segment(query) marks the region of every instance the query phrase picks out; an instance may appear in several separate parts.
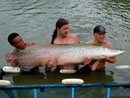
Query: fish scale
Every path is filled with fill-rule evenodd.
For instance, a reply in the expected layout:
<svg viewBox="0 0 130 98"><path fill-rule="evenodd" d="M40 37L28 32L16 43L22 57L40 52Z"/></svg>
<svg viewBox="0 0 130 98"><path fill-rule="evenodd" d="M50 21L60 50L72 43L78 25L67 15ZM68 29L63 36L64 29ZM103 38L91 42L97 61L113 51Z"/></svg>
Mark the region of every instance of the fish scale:
<svg viewBox="0 0 130 98"><path fill-rule="evenodd" d="M15 54L16 59L17 59L20 66L24 65L31 66L36 66L40 63L44 65L46 65L48 60L51 58L56 58L58 62L58 65L63 65L71 63L82 63L84 58L86 57L94 59L101 59L100 57L103 55L105 55L109 57L114 57L124 53L125 51L118 49L105 47L103 46L94 45L90 44L75 44L63 45L59 45L43 44L35 44L37 45L30 46L25 49L15 53L14 56Z"/></svg>

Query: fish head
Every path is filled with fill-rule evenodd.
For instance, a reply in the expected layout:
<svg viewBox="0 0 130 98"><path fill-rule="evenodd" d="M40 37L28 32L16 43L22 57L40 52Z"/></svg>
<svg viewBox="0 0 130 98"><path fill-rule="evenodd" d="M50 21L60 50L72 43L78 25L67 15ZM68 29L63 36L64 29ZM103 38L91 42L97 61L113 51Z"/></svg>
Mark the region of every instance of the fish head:
<svg viewBox="0 0 130 98"><path fill-rule="evenodd" d="M112 51L112 55L114 55L110 57L114 57L122 54L126 52L125 50L119 49L115 49Z"/></svg>

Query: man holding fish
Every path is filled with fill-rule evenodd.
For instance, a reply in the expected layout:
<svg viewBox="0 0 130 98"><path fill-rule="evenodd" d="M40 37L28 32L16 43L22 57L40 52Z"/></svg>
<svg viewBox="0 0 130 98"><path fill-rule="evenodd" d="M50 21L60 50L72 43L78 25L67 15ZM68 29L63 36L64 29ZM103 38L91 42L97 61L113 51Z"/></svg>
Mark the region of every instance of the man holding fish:
<svg viewBox="0 0 130 98"><path fill-rule="evenodd" d="M61 65L57 67L60 69L75 69L78 64L84 64L89 68L92 70L101 69L105 67L105 62L115 63L116 61L115 57L112 57L120 54L123 53L123 52L119 50L115 51L114 49L110 49L112 46L109 42L104 40L105 38L105 34L106 32L104 27L100 26L98 26L94 28L94 32L93 34L95 38L91 41L89 41L86 43L100 45L108 47L111 47L107 49L105 48L104 47L105 51L100 51L99 52L101 53L92 57L91 54L91 50L93 49L94 51L93 47L95 48L95 46L94 45L77 45L74 43L79 43L79 41L76 35L70 34L68 34L69 28L69 23L65 20L63 19L59 19L57 22L56 28L54 31L53 37L51 42L49 43L54 44L72 44L70 45L35 45L30 47L24 48L26 49L20 52L21 53L16 53L16 57L17 57L19 62L21 65L24 64L29 67L33 65L33 66L46 65L50 67L56 66L57 65ZM106 50L112 50L111 55L109 57L105 55L103 55L99 55L103 52L106 54ZM94 57L99 56L103 58L99 60L93 60L88 58L86 58L90 56L90 58L96 58ZM96 47L101 48L100 50L102 50L102 49L102 47L96 46ZM26 54L31 55L31 56L24 55ZM58 22L61 21L62 20L62 22ZM114 54L112 54L113 51ZM60 23L59 25L57 24ZM74 44L76 45L71 45ZM55 32L56 30L56 34ZM22 54L23 52L24 54ZM43 56L42 54L43 52ZM90 48L87 48L88 47ZM59 50L56 50L57 49ZM87 52L88 51L90 52ZM67 62L69 63L66 63Z"/></svg>
<svg viewBox="0 0 130 98"><path fill-rule="evenodd" d="M82 69L86 68L84 69L88 68L86 69L92 71L103 69L105 67L105 63L107 62L111 63L115 63L116 62L116 58L114 57L109 57L105 55L101 55L103 56L103 59L98 60L90 59L87 57L86 56L81 64L87 65ZM112 48L112 47L111 43L105 40L105 36L106 32L104 27L99 25L95 27L93 31L94 40L93 40L86 42L86 44L90 44L99 45L107 47ZM66 44L68 42L66 39L66 43L62 43L60 40L60 43L57 41L57 43L56 42L55 40L55 44L62 44ZM68 68L69 69L74 69L74 65L70 65L70 67L69 67L66 65ZM66 69L65 66L61 66L60 69ZM51 65L55 66L56 64L57 63L52 63L49 65L53 66ZM54 40L53 39L54 39L53 37L51 42L53 44L54 44ZM53 61L56 62L56 60ZM59 35L57 38L58 39Z"/></svg>
<svg viewBox="0 0 130 98"><path fill-rule="evenodd" d="M78 38L75 34L69 34L69 23L66 19L62 18L58 19L56 23L56 27L53 33L51 42L49 43L52 44L79 44L80 42ZM77 69L78 64L69 64L62 66L63 65L58 65L56 64L58 63L56 58L54 59L50 59L50 62L48 62L48 67L53 67L57 65L57 69L57 70L64 69Z"/></svg>
<svg viewBox="0 0 130 98"><path fill-rule="evenodd" d="M53 36L51 42L51 44L73 44L80 43L79 39L78 38L75 34L68 34L69 30L69 22L66 20L62 18L61 18L57 21L56 25L56 29L54 31ZM21 36L16 33L11 33L13 34L10 34L8 38L8 42L14 47L15 47L15 52L17 52L21 50L22 50L26 49L24 48L31 45L35 45L34 44L33 42L26 42L26 43L22 40ZM6 53L6 61L11 63L12 66L16 66L18 63L16 59L15 60L12 54L13 53L8 53L7 55ZM57 62L57 59L55 58L50 58L47 63L48 68L49 67L53 67L56 66ZM73 69L78 65L76 64L71 64L67 65L64 65L64 68L63 67L63 66L58 65L58 69L60 67L61 69ZM38 65L42 66L44 65L40 64ZM25 67L27 67L26 64Z"/></svg>
<svg viewBox="0 0 130 98"><path fill-rule="evenodd" d="M111 43L105 40L105 37L106 31L104 27L100 25L96 26L93 30L93 32L94 40L89 40L91 41L86 42L86 44L90 44L99 45L107 47L112 48L112 47ZM105 63L107 62L111 63L115 63L116 62L116 58L114 57L108 57L104 55L103 54L104 58L99 60L94 60L86 58L86 62L85 63L87 64L84 64L88 66L85 66L85 67L94 71L94 70L103 69L105 67ZM88 60L92 61L88 64L87 65L88 61Z"/></svg>
<svg viewBox="0 0 130 98"><path fill-rule="evenodd" d="M14 51L11 53L7 53L6 56L6 61L11 64L11 66L15 67L16 66L18 65L18 61L17 61L15 57L14 59L14 53L21 51L19 50L24 50L26 47L34 45L36 43L30 42L24 42L20 35L19 34L14 32L15 33L11 33L8 37L8 42L9 42L11 46L15 47ZM39 68L35 66L32 70L37 69ZM26 68L26 65L25 66Z"/></svg>

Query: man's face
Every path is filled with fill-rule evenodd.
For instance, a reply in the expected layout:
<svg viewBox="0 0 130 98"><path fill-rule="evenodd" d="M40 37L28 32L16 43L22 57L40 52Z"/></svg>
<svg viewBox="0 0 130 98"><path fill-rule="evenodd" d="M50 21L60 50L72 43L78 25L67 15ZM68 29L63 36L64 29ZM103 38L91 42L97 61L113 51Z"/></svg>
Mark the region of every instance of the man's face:
<svg viewBox="0 0 130 98"><path fill-rule="evenodd" d="M13 39L14 44L13 45L15 48L20 49L25 49L26 46L24 42L20 36L17 36L17 37Z"/></svg>
<svg viewBox="0 0 130 98"><path fill-rule="evenodd" d="M105 33L95 33L93 34L96 40L100 43L104 41L105 37Z"/></svg>
<svg viewBox="0 0 130 98"><path fill-rule="evenodd" d="M69 32L69 24L62 26L61 28L57 28L58 31L62 37L67 37L67 36Z"/></svg>

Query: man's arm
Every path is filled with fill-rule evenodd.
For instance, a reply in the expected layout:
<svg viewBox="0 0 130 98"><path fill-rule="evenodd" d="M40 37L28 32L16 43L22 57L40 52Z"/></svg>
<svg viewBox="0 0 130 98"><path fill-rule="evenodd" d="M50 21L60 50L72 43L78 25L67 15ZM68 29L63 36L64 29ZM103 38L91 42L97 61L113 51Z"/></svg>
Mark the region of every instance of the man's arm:
<svg viewBox="0 0 130 98"><path fill-rule="evenodd" d="M55 67L58 63L58 62L56 58L51 58L47 61L47 65L46 66L50 67L48 68Z"/></svg>
<svg viewBox="0 0 130 98"><path fill-rule="evenodd" d="M12 53L8 53L4 56L6 56L5 60L6 58L6 62L11 62L13 59L14 58Z"/></svg>
<svg viewBox="0 0 130 98"><path fill-rule="evenodd" d="M76 43L80 43L80 41L78 37L74 34L70 35L74 38L75 42Z"/></svg>
<svg viewBox="0 0 130 98"><path fill-rule="evenodd" d="M105 56L103 57L105 57L104 60L110 63L115 63L116 62L116 58L114 57L110 57L112 58Z"/></svg>
<svg viewBox="0 0 130 98"><path fill-rule="evenodd" d="M14 57L13 53L7 53L6 56L6 62L10 63L11 65L11 66L15 67L18 63L17 61Z"/></svg>
<svg viewBox="0 0 130 98"><path fill-rule="evenodd" d="M105 61L109 62L110 63L115 63L116 62L116 58L115 57L111 57L103 56L105 57ZM106 46L110 48L112 48L112 44L110 42L106 41Z"/></svg>
<svg viewBox="0 0 130 98"><path fill-rule="evenodd" d="M26 42L26 46L31 46L36 44L33 42Z"/></svg>
<svg viewBox="0 0 130 98"><path fill-rule="evenodd" d="M11 64L11 66L16 67L14 66L18 65L18 63L17 59L15 59L10 62Z"/></svg>

